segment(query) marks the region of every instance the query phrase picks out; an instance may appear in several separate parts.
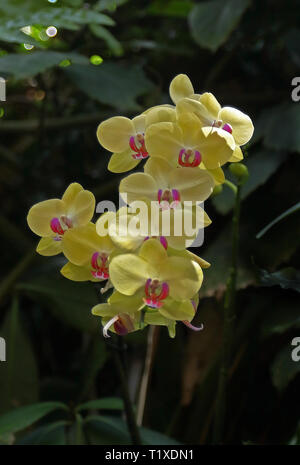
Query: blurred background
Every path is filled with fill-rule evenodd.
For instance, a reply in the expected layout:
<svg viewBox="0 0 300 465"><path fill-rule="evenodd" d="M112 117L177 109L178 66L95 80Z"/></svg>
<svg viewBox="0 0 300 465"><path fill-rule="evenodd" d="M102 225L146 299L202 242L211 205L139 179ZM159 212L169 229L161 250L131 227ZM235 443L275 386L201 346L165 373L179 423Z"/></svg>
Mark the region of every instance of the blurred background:
<svg viewBox="0 0 300 465"><path fill-rule="evenodd" d="M216 0L206 1L178 0L90 0L12 0L0 3L0 75L6 79L6 101L0 101L0 227L1 247L0 334L7 342L7 362L0 362L0 414L40 402L64 402L70 411L50 410L33 425L22 424L12 432L0 428L0 443L53 444L77 443L100 444L127 444L131 442L123 418L119 379L109 349L102 338L100 320L90 314L90 308L98 302L92 283L74 283L63 278L58 271L64 262L62 257L45 258L34 253L37 240L27 227L26 214L35 202L61 196L69 183L76 181L95 194L97 202L107 199L117 202L117 192L120 176L107 172L108 155L96 141L96 128L101 121L113 115L134 116L153 104L170 103L167 86L177 73L188 73L197 92L212 91L222 105L235 106L252 117L255 128L254 137L243 151L250 176L243 189L238 277L237 312L233 362L230 371L229 399L224 442L238 444L295 444L300 441L300 406L299 401L300 363L291 360L292 339L300 335L299 211L289 214L258 240L255 235L269 223L299 202L300 103L292 100L292 79L300 75L300 2L295 0ZM206 202L206 209L213 222L205 232L204 246L195 251L212 264L205 277L195 324L203 322L205 330L197 334L178 324L176 339L170 339L165 327L156 333L151 375L143 420L143 441L149 444L170 443L210 444L212 440L212 428L222 334L223 298L231 260L230 237L233 194L225 185L222 192ZM127 376L132 399L137 402L147 345L146 329L127 336ZM76 414L76 406L95 399L103 399L92 411L95 418L85 422L88 406Z"/></svg>

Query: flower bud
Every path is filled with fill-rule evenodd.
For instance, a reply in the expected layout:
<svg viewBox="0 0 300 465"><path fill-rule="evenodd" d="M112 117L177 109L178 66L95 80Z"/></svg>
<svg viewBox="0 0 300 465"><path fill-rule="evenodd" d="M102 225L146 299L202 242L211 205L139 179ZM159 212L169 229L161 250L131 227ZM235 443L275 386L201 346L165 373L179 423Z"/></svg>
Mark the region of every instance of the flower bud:
<svg viewBox="0 0 300 465"><path fill-rule="evenodd" d="M246 182L249 176L248 168L243 164L241 163L234 163L230 164L229 168L232 174L237 178L238 182L242 185Z"/></svg>

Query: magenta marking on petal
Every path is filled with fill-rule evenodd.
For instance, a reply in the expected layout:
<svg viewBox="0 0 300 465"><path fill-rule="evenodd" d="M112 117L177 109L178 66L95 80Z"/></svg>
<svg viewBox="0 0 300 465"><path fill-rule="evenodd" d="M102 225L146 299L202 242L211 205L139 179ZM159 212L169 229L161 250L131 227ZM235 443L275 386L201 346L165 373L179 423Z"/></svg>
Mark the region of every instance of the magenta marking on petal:
<svg viewBox="0 0 300 465"><path fill-rule="evenodd" d="M224 130L230 133L231 135L232 133L232 126L230 124L226 123L225 123L222 128Z"/></svg>
<svg viewBox="0 0 300 465"><path fill-rule="evenodd" d="M154 299L150 297L148 298L144 298L144 301L146 305L152 308L158 309L162 307L163 303L163 301L161 301Z"/></svg>
<svg viewBox="0 0 300 465"><path fill-rule="evenodd" d="M180 195L178 190L176 189L172 189L172 196L174 201L180 201Z"/></svg>
<svg viewBox="0 0 300 465"><path fill-rule="evenodd" d="M194 308L194 309L196 313L197 307L196 306L196 302L193 300L191 300L191 302Z"/></svg>
<svg viewBox="0 0 300 465"><path fill-rule="evenodd" d="M94 269L97 270L99 269L98 258L99 254L100 253L96 252L92 255L91 262L91 264Z"/></svg>
<svg viewBox="0 0 300 465"><path fill-rule="evenodd" d="M183 156L185 153L185 149L181 149L179 153L178 162L181 166L186 166L184 160L183 161Z"/></svg>
<svg viewBox="0 0 300 465"><path fill-rule="evenodd" d="M165 282L162 283L162 288L160 293L157 297L157 298L159 301L164 300L167 296L168 298L169 292L169 287L167 283Z"/></svg>
<svg viewBox="0 0 300 465"><path fill-rule="evenodd" d="M149 279L151 278L147 279L145 286L145 295L150 298L150 294L149 292L151 283L151 279Z"/></svg>
<svg viewBox="0 0 300 465"><path fill-rule="evenodd" d="M162 193L163 193L162 189L159 189L158 192L158 202L161 202L162 197Z"/></svg>
<svg viewBox="0 0 300 465"><path fill-rule="evenodd" d="M167 239L163 236L160 237L160 242L167 251L168 245Z"/></svg>
<svg viewBox="0 0 300 465"><path fill-rule="evenodd" d="M194 159L191 165L192 167L196 167L200 165L202 158L202 157L199 151L195 151L194 154Z"/></svg>
<svg viewBox="0 0 300 465"><path fill-rule="evenodd" d="M62 235L64 234L64 231L62 227L58 218L53 218L50 223L50 226L53 232L57 234Z"/></svg>
<svg viewBox="0 0 300 465"><path fill-rule="evenodd" d="M194 331L200 331L204 329L204 325L202 323L200 327L197 327L191 324L190 322L186 321L182 321L188 328Z"/></svg>
<svg viewBox="0 0 300 465"><path fill-rule="evenodd" d="M139 152L139 151L135 143L135 139L134 136L131 136L129 140L129 144L131 148L134 152Z"/></svg>
<svg viewBox="0 0 300 465"><path fill-rule="evenodd" d="M141 160L147 158L149 154L148 153L146 148L145 145L143 134L137 134L138 142L137 144L134 136L131 136L129 140L129 145L130 147L133 151L132 157L135 159Z"/></svg>

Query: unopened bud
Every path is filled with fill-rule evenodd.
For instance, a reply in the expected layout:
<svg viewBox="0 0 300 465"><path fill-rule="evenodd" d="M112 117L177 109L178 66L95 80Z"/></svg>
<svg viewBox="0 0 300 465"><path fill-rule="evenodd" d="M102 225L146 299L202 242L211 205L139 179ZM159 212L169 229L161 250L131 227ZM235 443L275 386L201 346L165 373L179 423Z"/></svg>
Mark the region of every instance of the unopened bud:
<svg viewBox="0 0 300 465"><path fill-rule="evenodd" d="M229 168L231 172L237 179L241 185L245 184L249 176L248 168L243 164L241 163L233 163L231 164L230 164Z"/></svg>

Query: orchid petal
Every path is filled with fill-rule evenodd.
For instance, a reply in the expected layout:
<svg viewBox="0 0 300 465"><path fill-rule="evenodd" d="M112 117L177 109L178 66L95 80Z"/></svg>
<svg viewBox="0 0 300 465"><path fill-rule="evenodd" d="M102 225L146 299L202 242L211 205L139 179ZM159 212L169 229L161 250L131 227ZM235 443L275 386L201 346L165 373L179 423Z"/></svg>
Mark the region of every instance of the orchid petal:
<svg viewBox="0 0 300 465"><path fill-rule="evenodd" d="M104 121L98 126L97 133L97 137L101 145L106 149L112 152L122 152L128 149L130 136L136 136L135 128L133 122L128 118L120 116L115 116Z"/></svg>

